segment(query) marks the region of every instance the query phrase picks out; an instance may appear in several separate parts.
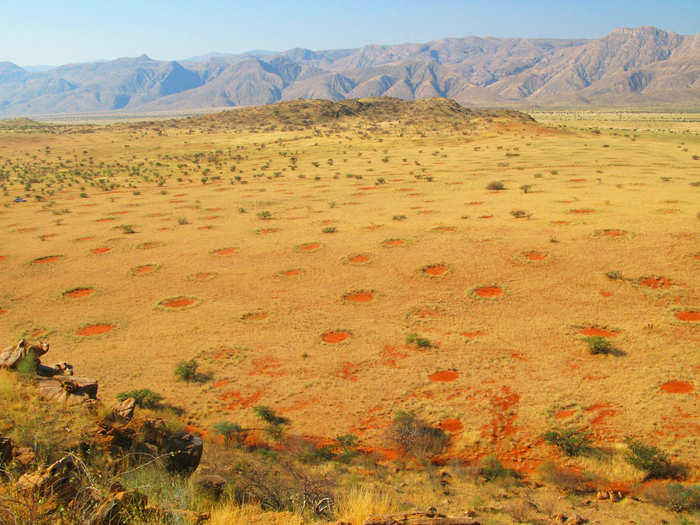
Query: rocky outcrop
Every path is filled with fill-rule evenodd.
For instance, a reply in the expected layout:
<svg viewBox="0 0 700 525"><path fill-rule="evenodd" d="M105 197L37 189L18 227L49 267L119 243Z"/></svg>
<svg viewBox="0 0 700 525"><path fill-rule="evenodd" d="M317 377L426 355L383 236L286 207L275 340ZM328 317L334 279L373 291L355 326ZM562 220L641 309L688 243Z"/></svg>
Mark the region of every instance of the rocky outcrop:
<svg viewBox="0 0 700 525"><path fill-rule="evenodd" d="M81 487L83 471L79 468L78 461L72 454L70 454L43 469L22 475L17 482L18 488L22 491L30 493L38 494L43 497L51 496L60 500L65 501L71 500L76 494Z"/></svg>
<svg viewBox="0 0 700 525"><path fill-rule="evenodd" d="M448 517L438 512L433 508L425 512L404 513L392 515L371 517L366 521L364 525L480 525L480 522L467 517L463 518Z"/></svg>
<svg viewBox="0 0 700 525"><path fill-rule="evenodd" d="M0 354L0 368L15 369L22 363L27 363L29 369L35 371L40 362L40 357L47 353L49 349L49 344L45 342L37 344L28 344L25 339L21 339L16 345L5 348Z"/></svg>

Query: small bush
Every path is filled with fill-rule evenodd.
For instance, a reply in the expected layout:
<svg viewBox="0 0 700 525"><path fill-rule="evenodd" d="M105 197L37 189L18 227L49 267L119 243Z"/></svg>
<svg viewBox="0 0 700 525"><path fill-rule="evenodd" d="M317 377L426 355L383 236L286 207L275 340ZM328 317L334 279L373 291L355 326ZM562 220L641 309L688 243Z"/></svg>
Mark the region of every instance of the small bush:
<svg viewBox="0 0 700 525"><path fill-rule="evenodd" d="M505 189L505 185L502 182L498 181L491 181L486 187L486 189L491 190L499 191Z"/></svg>
<svg viewBox="0 0 700 525"><path fill-rule="evenodd" d="M700 510L700 485L690 486L685 486L679 483L673 483L669 484L653 484L647 487L644 492L644 496L655 504L666 507L675 512L691 512Z"/></svg>
<svg viewBox="0 0 700 525"><path fill-rule="evenodd" d="M272 216L271 212L265 210L258 213L257 212L257 217L260 219L264 220L268 220L272 218Z"/></svg>
<svg viewBox="0 0 700 525"><path fill-rule="evenodd" d="M553 462L549 461L544 463L540 466L539 471L542 480L548 484L554 485L562 489L566 492L574 494L585 494L595 491L595 480L589 475L565 468L558 468Z"/></svg>
<svg viewBox="0 0 700 525"><path fill-rule="evenodd" d="M493 456L488 456L483 458L479 469L479 474L488 482L492 482L511 479L512 481L520 478L519 474L513 470L505 468L497 457Z"/></svg>
<svg viewBox="0 0 700 525"><path fill-rule="evenodd" d="M233 440L239 441L242 433L242 428L237 424L233 422L227 421L221 421L216 423L212 427L212 429L223 437L225 446L229 446Z"/></svg>
<svg viewBox="0 0 700 525"><path fill-rule="evenodd" d="M615 354L620 352L612 344L612 343L605 338L600 336L591 336L583 338L587 344L592 355L593 354Z"/></svg>
<svg viewBox="0 0 700 525"><path fill-rule="evenodd" d="M265 422L271 425L286 425L290 424L289 419L278 415L271 409L265 406L255 406L254 409L255 414L261 419Z"/></svg>
<svg viewBox="0 0 700 525"><path fill-rule="evenodd" d="M407 344L415 344L422 348L430 348L434 345L426 338L420 337L414 333L410 333L406 338Z"/></svg>
<svg viewBox="0 0 700 525"><path fill-rule="evenodd" d="M424 421L418 418L412 413L398 412L389 430L389 436L401 449L405 453L421 458L429 457L438 454L443 451L450 438L441 429L430 426Z"/></svg>
<svg viewBox="0 0 700 525"><path fill-rule="evenodd" d="M554 428L546 432L543 437L546 442L561 449L567 456L574 457L590 452L592 449L592 441L590 432L583 428L579 427L571 427L567 428Z"/></svg>
<svg viewBox="0 0 700 525"><path fill-rule="evenodd" d="M115 396L118 401L123 401L128 398L133 398L137 406L143 408L154 408L158 407L163 399L161 395L147 388L142 389L137 389L120 393Z"/></svg>
<svg viewBox="0 0 700 525"><path fill-rule="evenodd" d="M680 465L676 465L671 462L667 454L657 447L647 445L641 441L628 438L626 442L628 449L625 459L627 462L636 468L647 473L646 479L656 479L679 478L683 476L684 470Z"/></svg>
<svg viewBox="0 0 700 525"><path fill-rule="evenodd" d="M186 217L179 217L178 220L178 224L181 225L185 225L189 224L189 222Z"/></svg>
<svg viewBox="0 0 700 525"><path fill-rule="evenodd" d="M324 233L335 233L337 230L337 228L335 227L326 227L321 231Z"/></svg>
<svg viewBox="0 0 700 525"><path fill-rule="evenodd" d="M179 362L176 367L175 372L176 377L188 382L194 381L197 376L197 372L198 364L195 359L191 359L191 360Z"/></svg>

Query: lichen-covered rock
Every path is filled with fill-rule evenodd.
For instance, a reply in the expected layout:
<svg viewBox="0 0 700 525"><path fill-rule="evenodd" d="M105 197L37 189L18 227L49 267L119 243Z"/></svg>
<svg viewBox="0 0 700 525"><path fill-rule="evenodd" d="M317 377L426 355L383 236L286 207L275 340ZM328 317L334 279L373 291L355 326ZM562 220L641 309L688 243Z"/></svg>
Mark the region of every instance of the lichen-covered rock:
<svg viewBox="0 0 700 525"><path fill-rule="evenodd" d="M49 344L45 342L37 344L28 344L25 339L21 339L16 345L5 348L0 354L0 368L15 369L18 364L24 361L30 363L35 367L38 366L40 357L48 352L49 348Z"/></svg>
<svg viewBox="0 0 700 525"><path fill-rule="evenodd" d="M75 458L72 454L68 455L45 468L35 472L25 474L20 477L17 483L20 490L30 493L38 494L45 497L54 497L58 499L66 501L72 499L78 491L81 484L82 473Z"/></svg>
<svg viewBox="0 0 700 525"><path fill-rule="evenodd" d="M134 397L125 399L114 407L113 408L113 414L115 418L119 421L129 422L133 417L136 405Z"/></svg>

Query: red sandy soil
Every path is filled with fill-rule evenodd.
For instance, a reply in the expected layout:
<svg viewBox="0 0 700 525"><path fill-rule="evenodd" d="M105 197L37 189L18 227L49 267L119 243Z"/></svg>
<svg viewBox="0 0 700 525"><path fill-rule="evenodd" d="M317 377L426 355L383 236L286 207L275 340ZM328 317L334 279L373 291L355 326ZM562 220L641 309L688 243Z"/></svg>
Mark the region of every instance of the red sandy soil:
<svg viewBox="0 0 700 525"><path fill-rule="evenodd" d="M588 179L582 178L573 178L575 179L570 179L569 182L584 182Z"/></svg>
<svg viewBox="0 0 700 525"><path fill-rule="evenodd" d="M479 216L476 218L483 219L488 219L493 218L493 215L481 215L483 216Z"/></svg>
<svg viewBox="0 0 700 525"><path fill-rule="evenodd" d="M449 272L449 268L447 265L437 264L423 267L422 270L423 273L430 276L441 276Z"/></svg>
<svg viewBox="0 0 700 525"><path fill-rule="evenodd" d="M195 299L184 297L178 297L180 298L167 299L160 302L159 304L164 307L169 308L183 308L191 305L195 303Z"/></svg>
<svg viewBox="0 0 700 525"><path fill-rule="evenodd" d="M364 227L366 230L371 231L377 230L383 227L383 225L372 225Z"/></svg>
<svg viewBox="0 0 700 525"><path fill-rule="evenodd" d="M279 273L283 276L288 277L299 276L301 273L301 269L288 269L290 270L285 270Z"/></svg>
<svg viewBox="0 0 700 525"><path fill-rule="evenodd" d="M101 247L93 249L91 253L96 254L101 254L109 252L113 248L109 247Z"/></svg>
<svg viewBox="0 0 700 525"><path fill-rule="evenodd" d="M353 264L362 264L370 261L371 257L368 255L362 254L358 254L360 255L355 255L350 257L347 261Z"/></svg>
<svg viewBox="0 0 700 525"><path fill-rule="evenodd" d="M486 333L480 330L476 330L478 331L468 332L463 332L460 334L466 337L471 338L482 336Z"/></svg>
<svg viewBox="0 0 700 525"><path fill-rule="evenodd" d="M541 252L535 251L525 252L524 256L527 260L534 261L540 261L546 259L547 255Z"/></svg>
<svg viewBox="0 0 700 525"><path fill-rule="evenodd" d="M351 337L351 333L344 331L334 331L330 332L322 334L322 339L324 342L333 344L342 342Z"/></svg>
<svg viewBox="0 0 700 525"><path fill-rule="evenodd" d="M503 294L502 288L495 286L487 286L478 288L474 291L475 295L479 297L488 298L497 297Z"/></svg>
<svg viewBox="0 0 700 525"><path fill-rule="evenodd" d="M244 314L241 316L241 320L246 321L250 321L263 320L269 317L269 314L266 312L251 312Z"/></svg>
<svg viewBox="0 0 700 525"><path fill-rule="evenodd" d="M266 228L268 229L263 229L258 231L259 234L269 234L274 233L279 231L279 229L275 228Z"/></svg>
<svg viewBox="0 0 700 525"><path fill-rule="evenodd" d="M7 256L0 256L0 261L3 261L7 259Z"/></svg>
<svg viewBox="0 0 700 525"><path fill-rule="evenodd" d="M0 315L7 313L9 311L6 309L0 308Z"/></svg>
<svg viewBox="0 0 700 525"><path fill-rule="evenodd" d="M405 240L399 239L390 239L383 241L382 245L383 244L386 247L392 247L401 246L405 244Z"/></svg>
<svg viewBox="0 0 700 525"><path fill-rule="evenodd" d="M646 277L644 278L640 278L638 282L640 284L654 289L658 289L667 288L673 285L673 282L669 278L663 277Z"/></svg>
<svg viewBox="0 0 700 525"><path fill-rule="evenodd" d="M434 382L450 382L455 380L459 377L459 373L455 371L439 371L429 375L429 379Z"/></svg>
<svg viewBox="0 0 700 525"><path fill-rule="evenodd" d="M132 274L136 275L140 275L150 273L156 270L157 269L157 265L151 264L147 264L149 265L145 265L139 266L137 267L132 270Z"/></svg>
<svg viewBox="0 0 700 525"><path fill-rule="evenodd" d="M92 288L77 288L64 292L63 296L73 298L81 298L89 296L93 294L95 290Z"/></svg>
<svg viewBox="0 0 700 525"><path fill-rule="evenodd" d="M32 232L37 230L37 228L35 227L24 227L26 228L21 228L16 231L20 233Z"/></svg>
<svg viewBox="0 0 700 525"><path fill-rule="evenodd" d="M88 325L76 331L76 335L81 336L90 336L101 335L111 331L114 327L108 324L97 324L93 325Z"/></svg>
<svg viewBox="0 0 700 525"><path fill-rule="evenodd" d="M350 292L344 295L343 298L346 302L360 303L371 302L374 298L374 293L367 291L359 291L355 292Z"/></svg>
<svg viewBox="0 0 700 525"><path fill-rule="evenodd" d="M579 334L586 336L614 337L618 336L619 332L614 331L596 327L586 327L588 328L583 328L579 330Z"/></svg>
<svg viewBox="0 0 700 525"><path fill-rule="evenodd" d="M560 420L567 419L575 415L577 411L574 409L569 409L565 410L562 410L556 413L554 417L556 420Z"/></svg>
<svg viewBox="0 0 700 525"><path fill-rule="evenodd" d="M461 431L464 427L462 422L456 418L447 418L440 421L439 426L442 430L454 433Z"/></svg>
<svg viewBox="0 0 700 525"><path fill-rule="evenodd" d="M595 210L583 208L585 209L574 209L570 210L570 213L575 214L588 214L593 213L593 211Z"/></svg>
<svg viewBox="0 0 700 525"><path fill-rule="evenodd" d="M299 246L299 249L303 251L310 252L318 250L321 246L320 243L307 243Z"/></svg>
<svg viewBox="0 0 700 525"><path fill-rule="evenodd" d="M613 293L608 291L600 291L600 295L604 297L609 297L613 296Z"/></svg>
<svg viewBox="0 0 700 525"><path fill-rule="evenodd" d="M215 381L212 386L215 388L220 388L232 382L231 381L230 379L220 379L222 380Z"/></svg>
<svg viewBox="0 0 700 525"><path fill-rule="evenodd" d="M605 229L597 233L604 236L616 238L614 237L621 237L627 235L627 232L623 230L611 229Z"/></svg>
<svg viewBox="0 0 700 525"><path fill-rule="evenodd" d="M670 381L661 385L660 390L667 393L689 393L694 391L693 385L688 382L673 380L675 381Z"/></svg>
<svg viewBox="0 0 700 525"><path fill-rule="evenodd" d="M83 237L74 239L74 242L82 242L89 241L94 239L94 237L90 236L86 236L88 237Z"/></svg>
<svg viewBox="0 0 700 525"><path fill-rule="evenodd" d="M692 322L696 322L700 321L700 311L686 310L688 311L681 311L676 313L675 316L678 320Z"/></svg>
<svg viewBox="0 0 700 525"><path fill-rule="evenodd" d="M56 261L63 257L64 256L58 255L54 256L48 256L35 259L31 262L34 264L42 264L51 263Z"/></svg>
<svg viewBox="0 0 700 525"><path fill-rule="evenodd" d="M556 220L558 221L551 221L551 224L556 225L569 225L570 223L570 221L560 220Z"/></svg>
<svg viewBox="0 0 700 525"><path fill-rule="evenodd" d="M214 254L217 255L223 256L235 254L238 251L234 248L222 248L213 251Z"/></svg>
<svg viewBox="0 0 700 525"><path fill-rule="evenodd" d="M485 203L482 201L473 201L466 204L473 206L482 205Z"/></svg>
<svg viewBox="0 0 700 525"><path fill-rule="evenodd" d="M440 227L436 227L432 230L436 231L441 232L454 232L456 231L456 227L448 226L438 226Z"/></svg>
<svg viewBox="0 0 700 525"><path fill-rule="evenodd" d="M105 218L98 219L94 222L98 222L100 223L114 221L117 219L114 217L107 217Z"/></svg>

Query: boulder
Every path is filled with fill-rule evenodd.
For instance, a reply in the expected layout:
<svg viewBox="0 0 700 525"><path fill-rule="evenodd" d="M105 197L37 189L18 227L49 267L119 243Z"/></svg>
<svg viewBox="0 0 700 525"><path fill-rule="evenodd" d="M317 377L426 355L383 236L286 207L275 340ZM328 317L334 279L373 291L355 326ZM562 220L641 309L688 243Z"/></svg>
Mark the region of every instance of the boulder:
<svg viewBox="0 0 700 525"><path fill-rule="evenodd" d="M13 454L13 444L11 439L4 437L0 437L0 467L8 463L12 460Z"/></svg>
<svg viewBox="0 0 700 525"><path fill-rule="evenodd" d="M39 358L49 351L49 344L45 342L37 344L28 344L25 339L21 339L16 345L5 348L0 354L0 368L15 369L19 363L25 360L30 360L35 365L39 365Z"/></svg>
<svg viewBox="0 0 700 525"><path fill-rule="evenodd" d="M135 513L142 514L148 502L147 496L141 493L137 490L124 490L113 494L100 504L94 513L90 521L90 525L127 525L132 522L132 518Z"/></svg>
<svg viewBox="0 0 700 525"><path fill-rule="evenodd" d="M203 442L200 438L186 432L180 432L169 437L165 445L165 451L169 453L166 465L168 470L175 472L186 474L191 474L198 466L200 462L203 450Z"/></svg>
<svg viewBox="0 0 700 525"><path fill-rule="evenodd" d="M33 493L46 497L52 496L65 501L71 500L75 496L79 489L81 483L82 473L74 456L71 453L51 465L38 471L22 475L18 480L17 485L22 492Z"/></svg>
<svg viewBox="0 0 700 525"><path fill-rule="evenodd" d="M75 405L80 404L88 399L97 399L98 384L97 380L85 378L68 377L39 377L36 384L39 392L42 397L59 402L65 402L71 405Z"/></svg>
<svg viewBox="0 0 700 525"><path fill-rule="evenodd" d="M226 480L220 476L212 474L213 475L201 475L196 478L194 482L199 491L208 498L215 501L219 500L223 493L226 484Z"/></svg>
<svg viewBox="0 0 700 525"><path fill-rule="evenodd" d="M136 405L134 397L125 399L114 407L113 408L113 414L116 420L126 422L131 421L133 417Z"/></svg>

